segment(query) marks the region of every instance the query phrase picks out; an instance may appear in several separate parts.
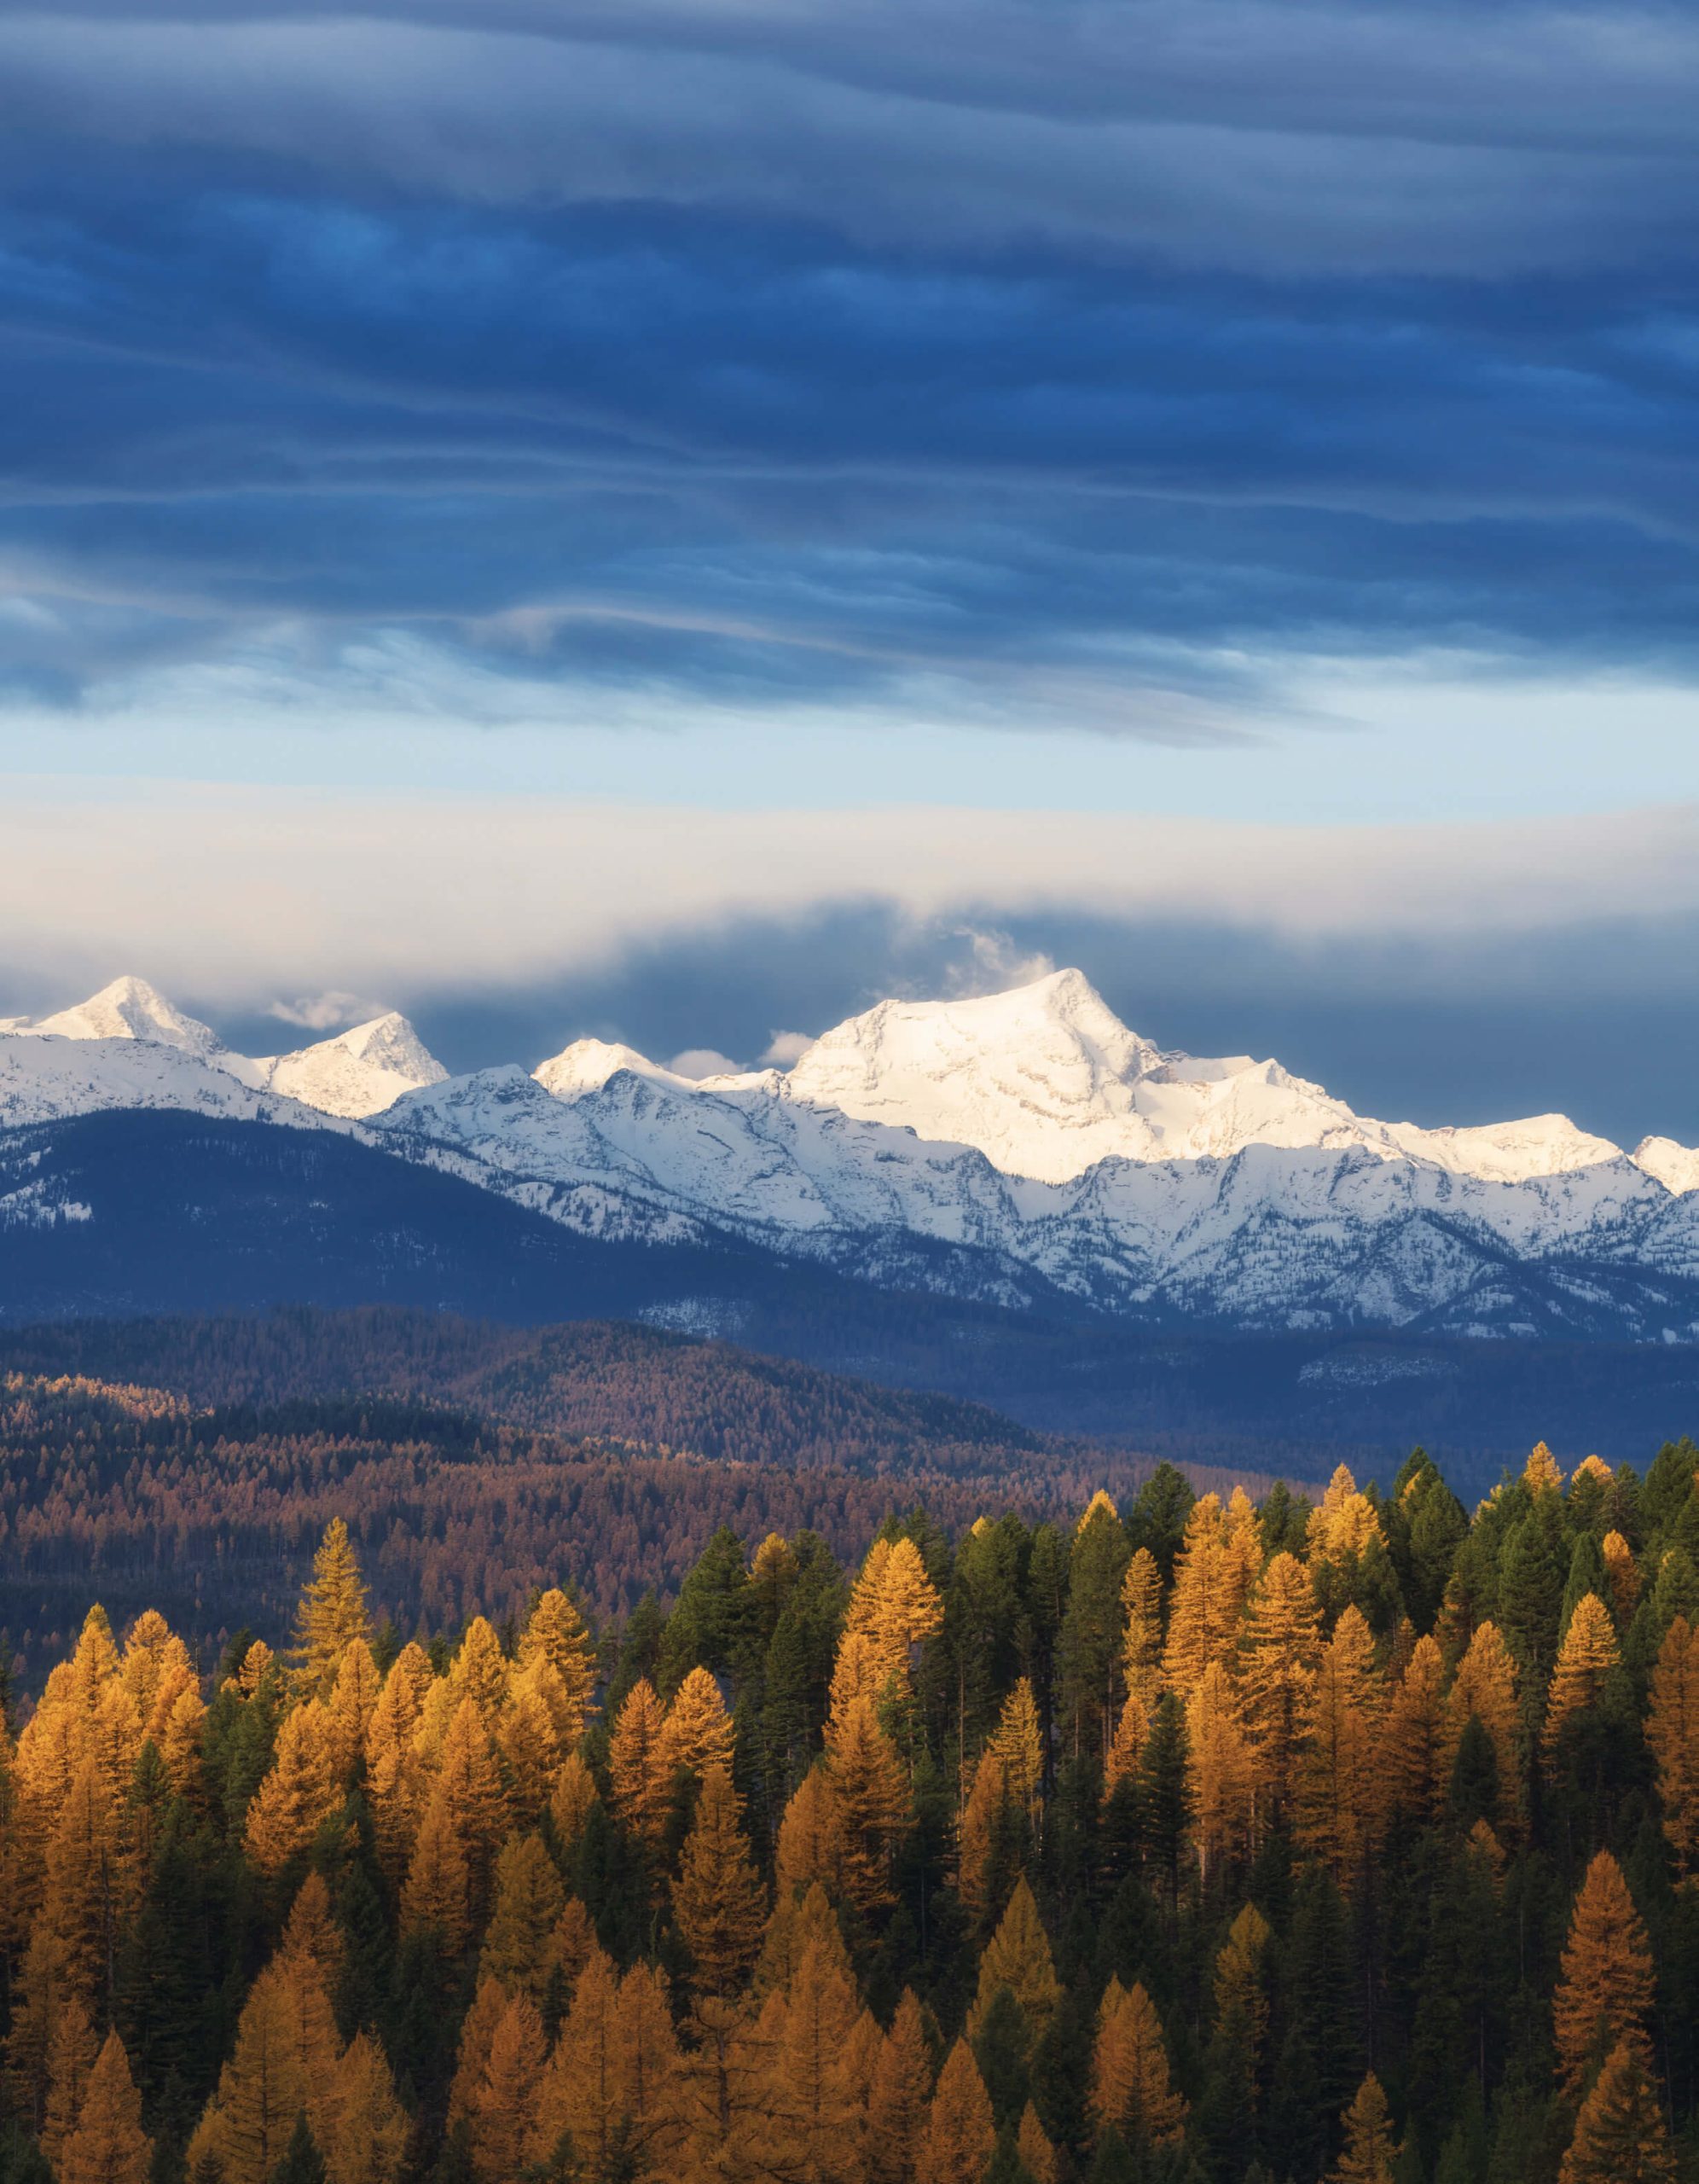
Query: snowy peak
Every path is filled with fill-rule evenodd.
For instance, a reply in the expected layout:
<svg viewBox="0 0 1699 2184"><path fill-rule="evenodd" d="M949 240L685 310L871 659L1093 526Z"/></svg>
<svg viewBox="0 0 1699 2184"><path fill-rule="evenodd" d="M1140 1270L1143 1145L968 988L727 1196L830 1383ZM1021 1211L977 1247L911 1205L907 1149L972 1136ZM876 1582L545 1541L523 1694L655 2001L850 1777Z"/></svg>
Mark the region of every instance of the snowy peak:
<svg viewBox="0 0 1699 2184"><path fill-rule="evenodd" d="M1667 1136L1648 1136L1636 1148L1632 1157L1635 1165L1664 1185L1673 1194L1679 1197L1699 1189L1699 1148L1686 1147Z"/></svg>
<svg viewBox="0 0 1699 2184"><path fill-rule="evenodd" d="M1005 1173L1049 1182L1071 1182L1102 1160L1227 1158L1250 1143L1295 1147L1368 1145L1385 1158L1394 1152L1379 1124L1364 1124L1342 1103L1273 1063L1241 1055L1209 1060L1162 1049L1122 1023L1078 970L1063 970L1000 996L936 1003L888 1002L826 1033L797 1064L786 1082L786 1095L870 1120L912 1127L923 1137L973 1145Z"/></svg>
<svg viewBox="0 0 1699 2184"><path fill-rule="evenodd" d="M398 1013L390 1012L309 1047L282 1056L264 1059L255 1065L268 1089L327 1113L357 1120L384 1112L405 1094L445 1081L449 1072L426 1049L410 1023Z"/></svg>
<svg viewBox="0 0 1699 2184"><path fill-rule="evenodd" d="M586 1037L572 1043L538 1066L533 1073L536 1082L558 1098L570 1099L600 1089L622 1070L684 1085L691 1081L676 1077L628 1045Z"/></svg>
<svg viewBox="0 0 1699 2184"><path fill-rule="evenodd" d="M448 1072L425 1048L408 1019L392 1011L304 1048L281 1056L248 1057L229 1050L209 1027L183 1013L146 980L125 975L80 1003L42 1019L0 1018L0 1037L62 1039L88 1043L121 1041L186 1056L253 1090L271 1092L327 1114L352 1120L380 1112L405 1092L444 1080ZM86 1070L63 1072L66 1098L79 1110L91 1103L98 1067L91 1062ZM113 1080L116 1086L129 1087L136 1072L125 1069ZM41 1070L29 1072L29 1083L40 1088Z"/></svg>
<svg viewBox="0 0 1699 2184"><path fill-rule="evenodd" d="M972 1144L1006 1171L1057 1182L1075 1176L1109 1153L1133 1150L1127 1125L1134 1107L1132 1087L1163 1061L1158 1050L1121 1023L1081 973L1066 969L1003 994L960 1001L923 1002L889 1000L829 1031L801 1057L785 1083L787 1096L870 1120L912 1128L923 1138ZM1129 1135L1141 1147L1145 1134L1135 1128Z"/></svg>
<svg viewBox="0 0 1699 2184"><path fill-rule="evenodd" d="M208 1026L184 1014L147 981L130 974L119 978L82 1002L32 1023L14 1019L16 1029L78 1040L135 1039L210 1059L224 1052L222 1043Z"/></svg>

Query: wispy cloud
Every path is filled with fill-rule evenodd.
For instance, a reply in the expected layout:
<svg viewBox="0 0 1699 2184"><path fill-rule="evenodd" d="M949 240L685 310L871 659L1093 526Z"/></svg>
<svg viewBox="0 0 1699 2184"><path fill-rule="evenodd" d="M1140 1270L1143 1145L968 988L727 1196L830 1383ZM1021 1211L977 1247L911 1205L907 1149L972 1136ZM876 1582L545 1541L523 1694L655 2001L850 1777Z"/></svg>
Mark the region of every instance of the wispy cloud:
<svg viewBox="0 0 1699 2184"><path fill-rule="evenodd" d="M380 1005L350 992L333 990L285 1000L274 1000L266 1006L266 1014L284 1023L318 1033L327 1033L369 1019L383 1013Z"/></svg>

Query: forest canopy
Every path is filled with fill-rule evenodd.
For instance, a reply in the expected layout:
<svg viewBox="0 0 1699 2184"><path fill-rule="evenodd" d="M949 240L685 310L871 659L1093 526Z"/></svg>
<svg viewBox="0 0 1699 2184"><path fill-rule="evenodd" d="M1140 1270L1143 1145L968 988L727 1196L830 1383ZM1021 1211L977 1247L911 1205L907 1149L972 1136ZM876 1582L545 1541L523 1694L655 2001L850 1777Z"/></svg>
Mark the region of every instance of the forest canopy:
<svg viewBox="0 0 1699 2184"><path fill-rule="evenodd" d="M582 1594L542 1582L512 1615L473 1614L412 1639L376 1618L351 1528L328 1522L287 1638L237 1635L209 1676L157 1612L119 1629L100 1606L8 1730L0 1762L5 2175L91 2184L564 2181L774 2184L1592 2184L1692 2174L1699 2132L1699 1449L1681 1442L1637 1473L1588 1458L1568 1478L1543 1444L1470 1516L1419 1449L1384 1495L1340 1470L1320 1496L1203 1493L1164 1467L1121 1505L1102 1490L1064 1517L894 1515L843 1561L818 1531L710 1532L666 1611L647 1599L600 1630Z"/></svg>

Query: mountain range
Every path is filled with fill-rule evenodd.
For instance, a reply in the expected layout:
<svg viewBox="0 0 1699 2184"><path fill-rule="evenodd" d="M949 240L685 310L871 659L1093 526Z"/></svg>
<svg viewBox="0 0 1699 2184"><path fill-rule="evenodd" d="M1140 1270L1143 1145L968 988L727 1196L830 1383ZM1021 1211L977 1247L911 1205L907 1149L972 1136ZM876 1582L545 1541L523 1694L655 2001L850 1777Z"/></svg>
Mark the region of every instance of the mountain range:
<svg viewBox="0 0 1699 2184"><path fill-rule="evenodd" d="M53 1133L90 1114L167 1109L249 1128L329 1131L405 1168L458 1179L581 1240L678 1253L698 1271L723 1252L760 1256L885 1288L1132 1325L1267 1332L1382 1329L1429 1335L1699 1341L1699 1152L1655 1137L1628 1152L1555 1114L1457 1130L1375 1121L1274 1061L1163 1051L1120 1022L1081 973L1067 969L994 996L939 1002L884 1001L824 1034L790 1067L691 1078L620 1045L581 1039L542 1064L450 1075L393 1013L282 1055L241 1056L137 978L123 978L78 1005L39 1019L0 1019L0 1234L101 1222Z"/></svg>

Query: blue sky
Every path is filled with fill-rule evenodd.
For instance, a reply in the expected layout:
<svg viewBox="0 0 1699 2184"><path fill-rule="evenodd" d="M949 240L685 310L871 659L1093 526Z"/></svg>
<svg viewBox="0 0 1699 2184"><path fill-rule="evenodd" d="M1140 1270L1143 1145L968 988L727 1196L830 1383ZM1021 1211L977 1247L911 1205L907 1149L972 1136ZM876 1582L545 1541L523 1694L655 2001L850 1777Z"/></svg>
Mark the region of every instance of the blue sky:
<svg viewBox="0 0 1699 2184"><path fill-rule="evenodd" d="M1694 851L1699 850L1697 18L1689 8L977 2L417 0L384 9L62 0L51 11L0 10L0 968L20 1008L132 967L235 1024L316 990L400 1002L465 1062L596 1029L747 1054L774 1026L814 1029L888 986L960 985L1010 963L1075 954L1124 1012L1159 1038L1272 1050L1365 1106L1436 1120L1558 1105L1614 1133L1697 1133ZM1024 841L973 814L1052 818ZM452 811L480 850L454 878Z"/></svg>

